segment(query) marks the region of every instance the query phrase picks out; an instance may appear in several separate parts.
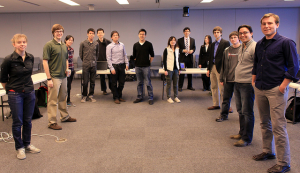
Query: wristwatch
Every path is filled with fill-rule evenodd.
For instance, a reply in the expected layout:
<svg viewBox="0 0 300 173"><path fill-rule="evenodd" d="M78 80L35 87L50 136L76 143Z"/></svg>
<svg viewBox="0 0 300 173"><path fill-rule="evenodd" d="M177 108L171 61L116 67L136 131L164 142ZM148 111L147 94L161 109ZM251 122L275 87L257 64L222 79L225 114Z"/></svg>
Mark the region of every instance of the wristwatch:
<svg viewBox="0 0 300 173"><path fill-rule="evenodd" d="M47 78L48 82L49 81L53 78Z"/></svg>

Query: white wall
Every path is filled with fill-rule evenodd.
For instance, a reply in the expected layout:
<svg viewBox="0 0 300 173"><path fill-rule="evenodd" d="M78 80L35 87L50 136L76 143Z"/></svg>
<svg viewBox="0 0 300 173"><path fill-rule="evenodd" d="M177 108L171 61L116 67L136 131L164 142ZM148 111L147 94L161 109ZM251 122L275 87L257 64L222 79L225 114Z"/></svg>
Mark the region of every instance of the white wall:
<svg viewBox="0 0 300 173"><path fill-rule="evenodd" d="M260 28L260 18L266 13L272 12L278 14L281 20L279 29L279 33L296 41L298 50L299 50L300 8L269 8L267 9L226 9L204 10L190 10L190 17L186 18L182 17L182 10L146 11L99 12L83 12L61 13L24 13L0 14L0 21L1 25L0 32L0 57L4 57L12 52L13 48L10 43L12 36L17 33L23 33L27 35L29 40L27 51L38 57L42 57L42 50L45 43L52 39L51 26L56 23L63 25L65 29L64 37L69 34L73 35L75 39L73 46L75 50L75 56L78 56L78 51L80 42L87 38L86 33L87 29L91 27L95 29L102 27L105 31L105 37L110 39L110 32L116 29L120 34L120 41L125 44L127 54L131 56L133 44L138 41L138 30L144 27L147 31L147 40L153 43L154 49L156 55L161 55L167 44L168 37L173 36L179 38L183 36L183 28L187 26L191 28L191 37L195 38L197 47L196 54L199 54L199 48L203 43L204 36L208 34L213 36L212 29L217 25L223 27L223 38L228 39L229 33L237 29L239 25L246 24L253 26L254 36L254 40L257 41L263 37Z"/></svg>

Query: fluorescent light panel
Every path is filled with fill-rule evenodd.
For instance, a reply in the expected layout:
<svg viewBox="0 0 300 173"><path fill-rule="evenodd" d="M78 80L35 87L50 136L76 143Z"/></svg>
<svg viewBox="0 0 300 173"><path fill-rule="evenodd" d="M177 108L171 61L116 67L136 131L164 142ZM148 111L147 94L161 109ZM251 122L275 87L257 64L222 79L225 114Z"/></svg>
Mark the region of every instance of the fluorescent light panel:
<svg viewBox="0 0 300 173"><path fill-rule="evenodd" d="M295 1L293 0L283 0L286 1Z"/></svg>
<svg viewBox="0 0 300 173"><path fill-rule="evenodd" d="M81 5L73 1L69 0L58 0L60 1L67 4L71 6L78 6Z"/></svg>
<svg viewBox="0 0 300 173"><path fill-rule="evenodd" d="M0 5L0 7L5 7L1 5Z"/></svg>
<svg viewBox="0 0 300 173"><path fill-rule="evenodd" d="M213 1L214 0L202 0L201 3L209 3Z"/></svg>
<svg viewBox="0 0 300 173"><path fill-rule="evenodd" d="M115 0L120 4L128 4L130 3L126 0Z"/></svg>

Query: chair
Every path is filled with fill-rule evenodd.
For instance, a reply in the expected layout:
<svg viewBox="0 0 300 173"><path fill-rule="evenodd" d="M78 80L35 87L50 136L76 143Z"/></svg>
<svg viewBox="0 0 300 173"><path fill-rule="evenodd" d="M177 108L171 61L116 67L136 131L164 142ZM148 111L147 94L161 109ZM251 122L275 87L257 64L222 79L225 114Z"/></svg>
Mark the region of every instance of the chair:
<svg viewBox="0 0 300 173"><path fill-rule="evenodd" d="M41 61L40 57L34 57L33 72L31 73L35 74L40 72L41 68Z"/></svg>
<svg viewBox="0 0 300 173"><path fill-rule="evenodd" d="M162 61L162 56L160 55L155 55L155 56L151 64L150 69L154 76L157 76L158 74L159 69L161 69L163 64Z"/></svg>

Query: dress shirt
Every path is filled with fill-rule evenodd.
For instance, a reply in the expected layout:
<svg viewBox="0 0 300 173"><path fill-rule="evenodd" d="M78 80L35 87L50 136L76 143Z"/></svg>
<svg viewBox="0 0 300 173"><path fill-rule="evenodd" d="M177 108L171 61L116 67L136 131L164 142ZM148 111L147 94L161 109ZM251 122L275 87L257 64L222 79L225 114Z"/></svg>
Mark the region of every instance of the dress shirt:
<svg viewBox="0 0 300 173"><path fill-rule="evenodd" d="M127 55L126 53L124 44L120 42L116 43L113 42L107 46L106 51L107 60L108 66L112 72L112 70L114 70L113 64L118 64L125 63L127 67L128 66L128 62Z"/></svg>
<svg viewBox="0 0 300 173"><path fill-rule="evenodd" d="M299 69L298 62L297 54L296 45L294 41L281 35L277 32L276 34L267 45L265 45L266 39L265 37L258 42L257 43L255 51L255 55L254 64L252 72L253 75L256 75L256 80L255 85L258 89L262 90L266 90L271 89L281 84L285 78L293 80L295 82L298 80L296 76Z"/></svg>
<svg viewBox="0 0 300 173"><path fill-rule="evenodd" d="M5 88L8 93L9 90L13 90L16 92L21 93L23 92L28 93L34 90L34 88L31 76L33 68L34 60L34 56L26 52L25 54L25 58L24 63L22 58L19 54L14 51L12 54L7 56L4 60L1 66L1 83L7 83Z"/></svg>
<svg viewBox="0 0 300 173"><path fill-rule="evenodd" d="M214 57L215 57L217 50L221 40L221 37L220 39L215 41L214 50Z"/></svg>

